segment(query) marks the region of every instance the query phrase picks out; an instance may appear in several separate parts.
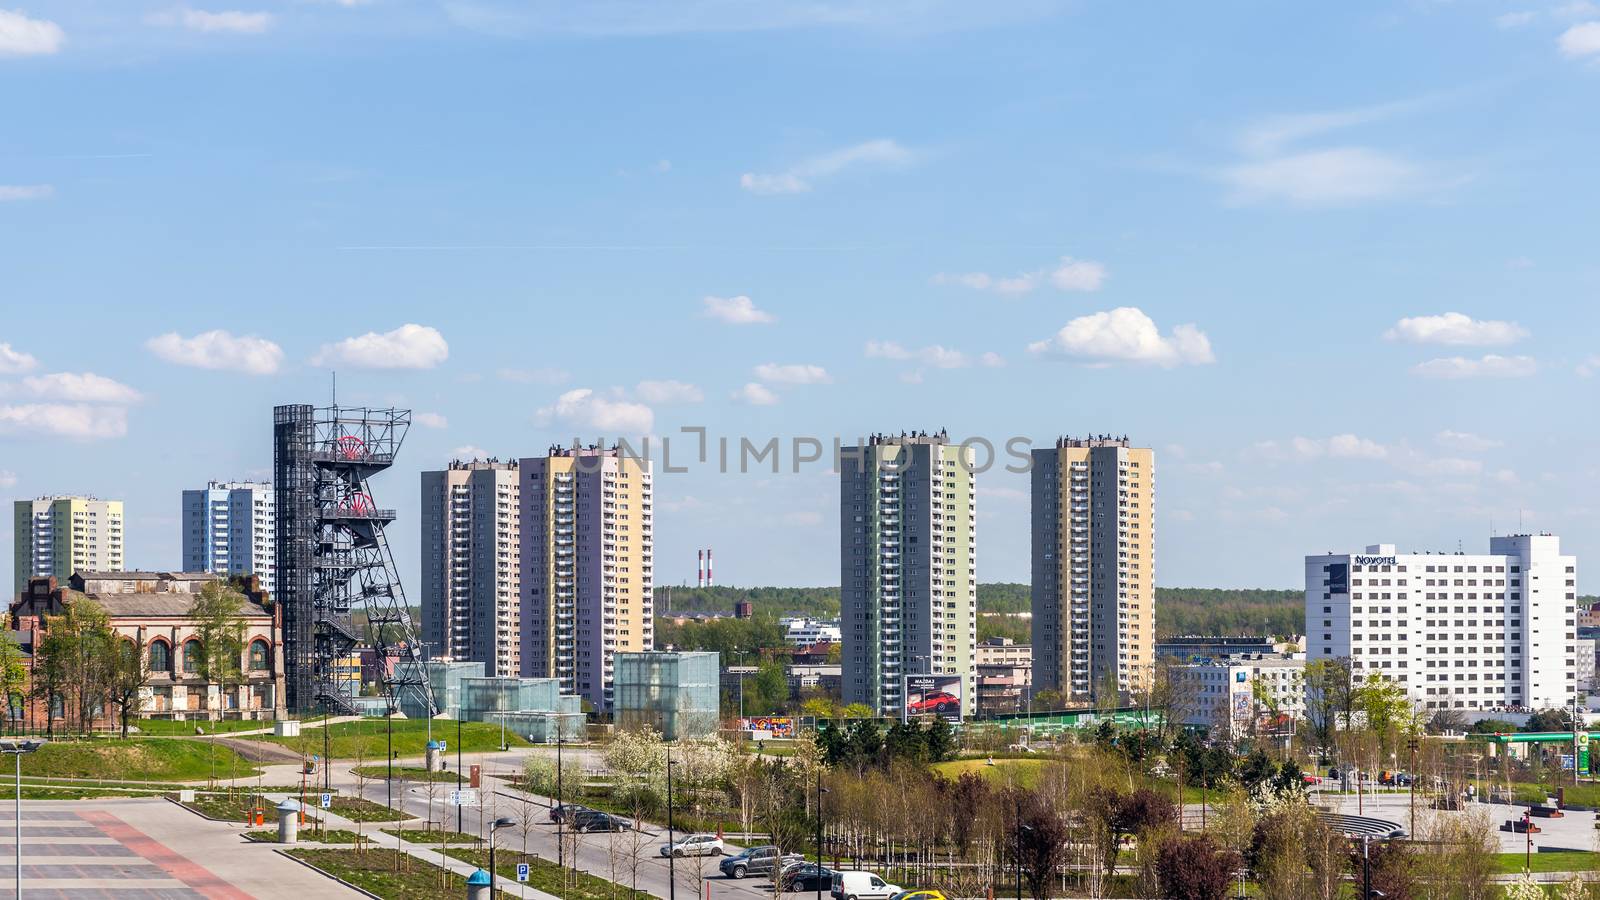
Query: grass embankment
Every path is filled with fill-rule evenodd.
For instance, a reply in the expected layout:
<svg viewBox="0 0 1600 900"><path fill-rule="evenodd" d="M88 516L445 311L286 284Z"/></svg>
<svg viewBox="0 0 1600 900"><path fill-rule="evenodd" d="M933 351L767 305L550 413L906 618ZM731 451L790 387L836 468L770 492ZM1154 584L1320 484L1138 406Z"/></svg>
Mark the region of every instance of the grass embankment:
<svg viewBox="0 0 1600 900"><path fill-rule="evenodd" d="M570 900L611 900L653 897L645 891L635 891L623 884L618 884L591 874L569 870L567 876L567 886L562 886L562 869L554 862L531 855L527 857L513 850L503 847L496 854L496 875L512 884L516 884L517 864L526 862L529 866L529 878L527 886ZM448 856L488 870L488 850L467 849L449 849ZM619 869L619 877L627 878L625 862Z"/></svg>
<svg viewBox="0 0 1600 900"><path fill-rule="evenodd" d="M934 764L929 769L953 782L967 772L976 772L996 786L1015 784L1025 789L1036 789L1047 764L1053 760L1048 757L1028 757L1024 758L987 758L964 759ZM1169 797L1174 795L1177 787L1175 780L1170 778L1157 778L1136 772L1133 776L1134 787L1147 787ZM1184 803L1201 803L1207 799L1215 801L1222 793L1213 790L1208 797L1201 789L1190 784L1184 784L1182 798Z"/></svg>
<svg viewBox="0 0 1600 900"><path fill-rule="evenodd" d="M460 776L454 771L438 771L430 772L422 767L406 766L396 766L393 770L395 781L419 782L428 781L455 784L459 777L464 777L465 773ZM388 777L389 770L387 766L380 764L360 766L352 770L358 775L383 780Z"/></svg>
<svg viewBox="0 0 1600 900"><path fill-rule="evenodd" d="M287 850L287 854L310 864L345 881L386 900L458 900L466 893L464 878L409 856L386 851L370 850L308 848ZM505 898L511 896L500 890L496 897Z"/></svg>
<svg viewBox="0 0 1600 900"><path fill-rule="evenodd" d="M331 800L331 813L355 821L364 822L390 822L411 820L414 816L390 807L360 798L348 796L333 796ZM314 808L316 800L310 802ZM312 809L313 814L320 810Z"/></svg>
<svg viewBox="0 0 1600 900"><path fill-rule="evenodd" d="M148 738L49 741L39 751L22 756L22 776L89 779L118 781L135 774L143 780L156 782L205 780L214 774L217 778L247 777L259 774L256 766L226 746L214 746L203 740Z"/></svg>
<svg viewBox="0 0 1600 900"><path fill-rule="evenodd" d="M230 797L228 794L206 793L197 794L195 801L179 804L210 818L223 821L244 822L247 813L258 809L262 810L264 822L276 822L276 803L249 791L239 791Z"/></svg>
<svg viewBox="0 0 1600 900"><path fill-rule="evenodd" d="M132 722L131 726L139 737L159 736L192 737L201 734L195 729L202 729L205 735L224 735L242 731L261 730L271 731L274 726L273 720L194 720L182 721L166 719L149 719Z"/></svg>
<svg viewBox="0 0 1600 900"><path fill-rule="evenodd" d="M387 758L390 749L388 723L382 718L337 723L327 727L326 746L323 728L304 729L299 737L278 737L274 735L250 735L245 739L269 741L289 748L308 758L326 753L336 760L362 759L381 762ZM419 756L424 754L429 732L429 722L425 720L397 720L392 721L393 731L392 751L401 756ZM499 751L502 727L498 724L464 721L461 725L460 751L471 754ZM432 724L433 739L446 741L448 754L453 756L457 749L456 722L435 720ZM529 746L525 739L508 730L505 734L508 745L514 747Z"/></svg>
<svg viewBox="0 0 1600 900"><path fill-rule="evenodd" d="M1593 872L1600 868L1600 854L1590 851L1534 852L1530 857L1523 853L1502 853L1498 855L1496 871L1502 874L1520 874L1531 860L1531 871L1536 873L1553 872Z"/></svg>

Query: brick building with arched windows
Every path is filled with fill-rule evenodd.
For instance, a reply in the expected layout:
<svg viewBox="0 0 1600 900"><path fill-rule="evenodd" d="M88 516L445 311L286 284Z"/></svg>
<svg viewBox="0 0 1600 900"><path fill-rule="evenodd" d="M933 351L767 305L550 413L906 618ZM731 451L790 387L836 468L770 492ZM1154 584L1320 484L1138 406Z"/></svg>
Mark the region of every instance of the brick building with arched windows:
<svg viewBox="0 0 1600 900"><path fill-rule="evenodd" d="M55 578L34 578L10 609L10 624L19 634L29 655L45 627L45 617L58 615L79 598L89 598L107 612L111 629L122 639L133 641L145 655L149 669L140 716L184 719L249 718L272 719L281 713L284 694L281 611L252 575L229 580L246 600L242 612L245 628L241 665L242 683L226 687L205 681L198 673L198 626L189 613L199 589L219 576L206 573L134 572L83 572L72 575L66 588L58 586ZM36 704L24 714L35 728L43 725L44 708ZM107 710L107 724L116 713Z"/></svg>

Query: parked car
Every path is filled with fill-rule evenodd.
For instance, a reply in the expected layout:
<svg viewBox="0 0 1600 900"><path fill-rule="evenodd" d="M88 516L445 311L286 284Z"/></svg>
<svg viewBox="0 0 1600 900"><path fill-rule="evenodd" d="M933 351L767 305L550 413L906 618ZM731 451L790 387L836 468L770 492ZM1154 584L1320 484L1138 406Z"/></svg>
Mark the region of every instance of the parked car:
<svg viewBox="0 0 1600 900"><path fill-rule="evenodd" d="M632 830L633 825L629 820L604 812L593 810L585 810L574 815L571 823L574 830L581 832L618 832Z"/></svg>
<svg viewBox="0 0 1600 900"><path fill-rule="evenodd" d="M722 839L712 834L694 834L672 843L661 845L659 852L662 857L675 856L679 857L712 855L719 856L724 855L725 849Z"/></svg>
<svg viewBox="0 0 1600 900"><path fill-rule="evenodd" d="M590 810L586 807L580 805L567 803L569 804L557 804L551 808L548 818L551 823L564 822L570 822L576 814Z"/></svg>
<svg viewBox="0 0 1600 900"><path fill-rule="evenodd" d="M942 892L936 889L910 889L894 896L891 900L949 900Z"/></svg>
<svg viewBox="0 0 1600 900"><path fill-rule="evenodd" d="M815 862L801 862L797 861L786 865L780 878L780 890L786 892L812 892L820 890L831 890L836 872L825 867L819 867Z"/></svg>
<svg viewBox="0 0 1600 900"><path fill-rule="evenodd" d="M737 879L749 876L771 876L776 872L780 871L784 864L802 859L799 854L787 854L779 856L777 847L770 845L749 848L720 862L719 869L725 877Z"/></svg>
<svg viewBox="0 0 1600 900"><path fill-rule="evenodd" d="M934 691L925 694L918 699L910 702L909 711L914 714L934 714L958 710L960 706L960 699L951 693L943 691Z"/></svg>
<svg viewBox="0 0 1600 900"><path fill-rule="evenodd" d="M901 887L889 884L873 873L856 870L840 872L834 882L831 895L837 900L888 900L903 891Z"/></svg>

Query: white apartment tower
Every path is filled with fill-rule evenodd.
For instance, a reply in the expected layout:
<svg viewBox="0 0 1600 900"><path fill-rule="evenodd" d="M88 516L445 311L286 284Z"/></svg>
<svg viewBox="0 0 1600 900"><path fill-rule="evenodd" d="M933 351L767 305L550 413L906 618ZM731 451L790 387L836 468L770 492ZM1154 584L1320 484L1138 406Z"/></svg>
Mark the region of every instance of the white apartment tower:
<svg viewBox="0 0 1600 900"><path fill-rule="evenodd" d="M1492 537L1488 554L1399 554L1393 544L1370 545L1364 553L1306 556L1306 619L1308 659L1347 658L1357 679L1374 673L1403 685L1424 708L1471 711L1569 706L1576 690L1576 558L1561 553L1558 537L1547 533Z"/></svg>
<svg viewBox="0 0 1600 900"><path fill-rule="evenodd" d="M275 589L275 495L271 483L213 481L204 489L184 490L182 498L182 569L186 572L207 572L225 576L255 574L260 578L260 588L270 593Z"/></svg>
<svg viewBox="0 0 1600 900"><path fill-rule="evenodd" d="M119 572L124 570L123 502L119 500L103 500L81 496L50 496L14 502L14 597L26 590L29 578L55 576L62 585L74 572L87 571Z"/></svg>
<svg viewBox="0 0 1600 900"><path fill-rule="evenodd" d="M421 472L421 574L422 638L431 655L455 661L484 663L486 676L517 677L521 668L520 623L520 542L518 462L493 460L452 461L445 470Z"/></svg>
<svg viewBox="0 0 1600 900"><path fill-rule="evenodd" d="M949 443L944 433L873 436L865 445L844 449L840 457L842 678L844 700L867 704L876 714L898 717L904 714L904 677L911 675L955 675L960 677L962 716L976 713L976 503L972 448Z"/></svg>

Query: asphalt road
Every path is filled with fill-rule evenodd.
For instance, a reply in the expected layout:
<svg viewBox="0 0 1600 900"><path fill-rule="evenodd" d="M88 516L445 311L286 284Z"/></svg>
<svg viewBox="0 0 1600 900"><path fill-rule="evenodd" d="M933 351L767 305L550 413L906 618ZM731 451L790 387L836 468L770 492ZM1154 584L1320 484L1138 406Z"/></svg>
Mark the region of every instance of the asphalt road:
<svg viewBox="0 0 1600 900"><path fill-rule="evenodd" d="M645 822L638 833L586 834L578 835L577 868L600 877L640 889L658 897L692 900L698 895L716 900L755 900L772 897L770 882L757 878L734 880L721 877L717 857L681 858L672 862L675 878L670 876L668 860L658 854L666 840L665 828ZM523 794L487 771L511 773L520 770L523 751L514 751L485 760L480 794L484 807L463 807L460 831L480 836L496 816L509 817L520 824L499 831L499 848L519 853L524 846L519 807L531 802L535 808L534 822L526 836L527 852L546 859L557 859L557 827L547 821L550 800ZM408 783L393 805L421 819L430 819L430 804L427 787ZM455 785L439 784L431 805L431 819L454 831L458 817L448 798ZM356 794L356 779L336 766L331 776L334 785L347 794ZM389 797L385 781L369 781L363 796L381 804ZM789 895L798 899L815 895L808 893ZM738 852L731 844L729 853Z"/></svg>

